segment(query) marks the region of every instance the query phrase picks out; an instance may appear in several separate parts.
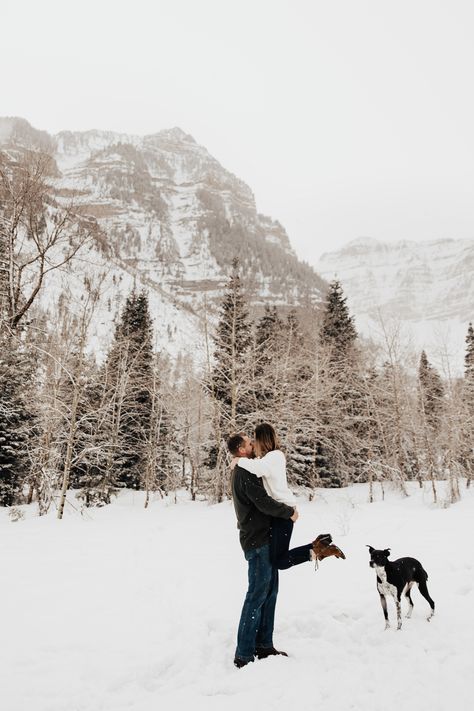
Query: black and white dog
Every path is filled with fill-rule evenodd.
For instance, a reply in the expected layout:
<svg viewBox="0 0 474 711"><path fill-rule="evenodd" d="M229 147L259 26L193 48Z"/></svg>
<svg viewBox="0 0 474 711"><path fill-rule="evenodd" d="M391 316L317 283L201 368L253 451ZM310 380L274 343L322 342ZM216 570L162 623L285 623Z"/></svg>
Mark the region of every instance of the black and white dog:
<svg viewBox="0 0 474 711"><path fill-rule="evenodd" d="M429 594L426 583L428 575L418 560L410 557L399 558L391 563L388 559L391 549L377 550L368 545L371 558L369 565L375 569L377 577L377 587L386 623L385 629L390 628L388 617L386 595L392 595L396 603L397 615L397 629L400 630L402 625L401 618L401 596L403 592L410 605L406 618L410 618L414 607L410 593L412 586L417 583L420 592L428 602L431 608L431 612L427 619L428 621L434 616L435 604Z"/></svg>

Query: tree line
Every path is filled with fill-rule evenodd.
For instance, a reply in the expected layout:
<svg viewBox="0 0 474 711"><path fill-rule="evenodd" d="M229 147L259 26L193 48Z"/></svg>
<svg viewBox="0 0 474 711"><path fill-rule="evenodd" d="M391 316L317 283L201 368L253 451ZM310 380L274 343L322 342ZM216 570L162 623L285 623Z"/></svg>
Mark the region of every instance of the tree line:
<svg viewBox="0 0 474 711"><path fill-rule="evenodd" d="M386 332L383 353L359 338L339 281L331 282L323 305L301 310L265 305L258 314L245 293L239 259L235 261L214 322L203 304L203 341L207 358L199 365L185 357L171 358L153 350L153 322L146 291L133 290L128 297L116 325L112 343L101 364L87 350L88 327L101 296L99 286L85 282L85 297L79 314L64 308L54 329L35 306L47 272L70 262L94 233L94 226L73 202L64 203L51 197L48 180L53 168L43 156L14 160L0 161L0 506L36 502L42 515L54 505L61 519L69 490L74 490L78 506L105 505L122 488L142 490L146 507L152 495L171 496L181 489L188 489L190 497L221 501L228 495L228 456L224 442L231 431L251 431L260 420L275 424L287 456L289 483L313 496L316 487L339 487L355 482L368 482L371 499L377 487L393 481L405 494L407 481L430 482L434 502L439 501L439 480L448 480L450 502L459 498L463 484L470 485L474 463L474 331L471 323L467 328L464 377L442 378L423 350L416 369L408 367L395 334Z"/></svg>
<svg viewBox="0 0 474 711"><path fill-rule="evenodd" d="M406 481L430 481L434 502L439 500L437 481L447 480L449 484L449 501L459 499L461 480L470 485L474 462L474 333L471 322L467 329L464 377L442 378L423 350L419 356L416 368L409 367L397 333L385 332L385 346L377 348L359 338L340 283L336 280L331 283L321 310L302 320L292 310L284 316L274 307L266 306L260 319L252 323L242 291L237 262L222 302L215 342L214 358L206 388L214 407L214 441L208 460L217 473L215 494L218 501L225 495L227 476L223 433L244 429L250 431L258 421L266 420L274 423L281 436L287 456L289 479L292 485L306 488L310 496L315 487L334 487L356 482L369 482L371 498L376 483L393 482L406 494Z"/></svg>

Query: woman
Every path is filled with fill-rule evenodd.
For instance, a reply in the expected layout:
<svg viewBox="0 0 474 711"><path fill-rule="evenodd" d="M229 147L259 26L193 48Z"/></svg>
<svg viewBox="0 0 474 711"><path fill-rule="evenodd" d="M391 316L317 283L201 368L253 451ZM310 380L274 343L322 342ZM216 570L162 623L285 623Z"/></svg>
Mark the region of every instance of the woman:
<svg viewBox="0 0 474 711"><path fill-rule="evenodd" d="M257 476L262 478L263 484L267 492L273 499L291 506L295 506L296 500L288 485L286 473L286 457L279 447L279 443L274 429L269 423L262 423L257 426L255 430L254 449L257 459L242 458L234 458L232 466L236 464ZM270 554L273 565L279 569L286 569L298 564L319 558L318 549L324 538L326 545L332 542L329 534L324 534L311 543L289 550L290 541L294 524L290 519L272 518L272 526L270 544ZM313 549L318 540L318 548Z"/></svg>

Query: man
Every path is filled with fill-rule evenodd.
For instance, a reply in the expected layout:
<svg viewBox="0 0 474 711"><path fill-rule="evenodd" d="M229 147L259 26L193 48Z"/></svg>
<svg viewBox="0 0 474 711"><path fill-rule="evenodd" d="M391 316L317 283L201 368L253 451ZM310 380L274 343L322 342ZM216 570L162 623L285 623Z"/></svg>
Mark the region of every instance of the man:
<svg viewBox="0 0 474 711"><path fill-rule="evenodd" d="M260 659L277 654L287 656L285 652L280 652L274 648L273 641L274 616L278 589L278 569L273 567L270 561L270 537L271 517L297 520L298 514L296 508L277 502L266 493L261 479L237 465L232 472L232 491L234 504L240 535L240 541L248 566L248 589L242 610L238 629L237 642L234 664L240 668L255 660L255 656ZM234 457L250 457L253 453L253 444L245 433L239 433L230 437L227 443L229 450Z"/></svg>

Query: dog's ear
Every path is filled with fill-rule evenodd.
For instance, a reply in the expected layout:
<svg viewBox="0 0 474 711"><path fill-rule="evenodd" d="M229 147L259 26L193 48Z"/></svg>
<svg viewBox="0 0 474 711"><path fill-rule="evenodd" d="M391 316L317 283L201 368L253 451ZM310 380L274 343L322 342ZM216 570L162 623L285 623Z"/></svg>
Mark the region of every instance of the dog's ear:
<svg viewBox="0 0 474 711"><path fill-rule="evenodd" d="M384 550L384 552L388 558L390 555L391 550L392 549L388 548Z"/></svg>
<svg viewBox="0 0 474 711"><path fill-rule="evenodd" d="M372 553L375 549L371 546L369 545L365 546L368 547L370 553Z"/></svg>

